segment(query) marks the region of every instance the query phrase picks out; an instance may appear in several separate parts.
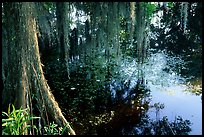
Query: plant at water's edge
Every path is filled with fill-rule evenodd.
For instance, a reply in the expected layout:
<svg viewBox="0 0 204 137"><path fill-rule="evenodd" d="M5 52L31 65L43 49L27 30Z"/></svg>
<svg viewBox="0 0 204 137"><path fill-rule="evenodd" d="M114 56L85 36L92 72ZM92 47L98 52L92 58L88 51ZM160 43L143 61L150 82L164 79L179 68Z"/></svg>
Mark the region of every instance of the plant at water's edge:
<svg viewBox="0 0 204 137"><path fill-rule="evenodd" d="M4 119L3 117L2 122L2 135L22 135L26 133L26 130L33 129L31 128L36 129L37 134L38 132L38 130L35 125L31 125L27 124L26 127L23 128L23 125L29 121L33 119L36 119L40 117L35 117L31 116L28 112L28 109L23 109L21 108L17 110L15 108L13 104L12 107L12 112L9 105L8 109L8 113L4 112L2 112L2 116L4 117L6 116L8 117Z"/></svg>
<svg viewBox="0 0 204 137"><path fill-rule="evenodd" d="M66 125L64 128L60 127L57 127L59 126L55 123L53 122L48 125L44 127L45 132L44 135L63 135L64 131L65 133L66 127Z"/></svg>
<svg viewBox="0 0 204 137"><path fill-rule="evenodd" d="M56 125L53 121L53 123L49 123L51 124L44 127L45 133L44 135L58 135L57 124Z"/></svg>
<svg viewBox="0 0 204 137"><path fill-rule="evenodd" d="M41 117L35 117L31 116L28 112L28 107L27 109L23 109L21 108L16 110L13 104L12 107L12 112L11 109L10 105L9 105L7 114L6 112L2 112L2 117L6 117L7 118L2 118L2 135L22 135L26 133L26 130L30 131L32 128L35 129L37 134L38 134L38 130L39 131L35 125L33 125L27 124L26 127L23 128L23 125L29 121L34 119L38 119ZM54 122L44 127L44 131L45 131L44 135L62 135L66 129L66 125L64 128L60 127L59 127Z"/></svg>

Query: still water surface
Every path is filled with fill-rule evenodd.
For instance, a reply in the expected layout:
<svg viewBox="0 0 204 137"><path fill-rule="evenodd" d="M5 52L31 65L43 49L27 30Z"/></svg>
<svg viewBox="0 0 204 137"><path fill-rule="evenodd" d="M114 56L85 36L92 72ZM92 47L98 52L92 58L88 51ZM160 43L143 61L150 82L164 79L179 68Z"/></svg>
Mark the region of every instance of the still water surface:
<svg viewBox="0 0 204 137"><path fill-rule="evenodd" d="M197 95L187 92L185 92L185 88L187 87L181 85L167 88L167 90L164 90L151 85L150 87L151 91L152 99L151 104L157 103L159 102L164 103L165 106L164 109L160 110L160 116L161 118L165 116L167 116L170 121L173 121L176 116L182 116L183 119L187 119L191 121L192 123L192 127L191 125L192 131L190 134L195 135L202 135L202 104L201 97ZM148 113L151 118L155 118L155 109L150 109Z"/></svg>
<svg viewBox="0 0 204 137"><path fill-rule="evenodd" d="M202 135L202 102L201 95L197 95L191 92L190 92L189 88L186 84L186 79L180 76L175 70L172 66L179 65L180 68L184 67L184 62L178 57L171 57L167 56L164 51L162 51L151 55L147 63L144 64L142 70L143 75L146 82L147 87L150 89L151 99L150 105L154 105L156 103L160 103L164 104L164 108L160 110L159 114L159 118L166 116L168 117L169 121L174 121L175 117L180 116L185 120L188 119L192 123L191 127L192 131L189 133L192 135ZM134 86L138 78L137 69L142 69L134 66L138 66L135 60L130 63L126 63L123 68L121 72L126 75L126 79L131 81L131 85ZM155 108L150 108L147 113L151 119L156 119L156 112Z"/></svg>

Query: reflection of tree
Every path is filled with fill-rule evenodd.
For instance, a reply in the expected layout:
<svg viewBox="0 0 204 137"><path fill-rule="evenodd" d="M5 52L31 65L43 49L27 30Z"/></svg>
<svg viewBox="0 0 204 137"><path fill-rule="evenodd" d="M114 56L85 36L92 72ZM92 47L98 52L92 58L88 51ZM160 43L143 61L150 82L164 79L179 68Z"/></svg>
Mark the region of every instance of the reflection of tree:
<svg viewBox="0 0 204 137"><path fill-rule="evenodd" d="M159 116L159 111L164 108L164 104L163 103L161 104L160 105L160 101L159 103L155 103L154 106L156 110L156 120L158 121L160 117Z"/></svg>
<svg viewBox="0 0 204 137"><path fill-rule="evenodd" d="M138 123L140 123L142 116L147 112L149 105L149 91L145 86L140 83L137 83L134 88L130 88L130 83L127 83L122 82L118 83L114 83L115 87L113 89L115 90L116 94L113 98L112 96L113 107L109 108L111 110L110 111L114 112L114 115L109 122L105 123L104 123L92 128L96 128L97 132L97 134L104 135L119 135L129 133L129 131L133 130L134 125Z"/></svg>
<svg viewBox="0 0 204 137"><path fill-rule="evenodd" d="M151 99L150 98L150 93L149 89L146 88L144 84L140 84L138 83L134 88L130 89L126 88L130 86L124 85L128 83L119 83L121 84L117 84L116 93L118 92L122 95L117 95L116 96L112 101L116 103L112 109L114 113L114 116L112 116L110 121L99 125L94 127L97 131L97 134L110 135L188 135L191 130L190 126L191 122L188 120L183 120L181 116L176 117L174 121L173 122L168 120L167 116L166 116L161 119L159 118L159 114L160 110L164 108L164 104L160 103L156 103L152 106L149 105ZM156 120L150 119L150 118L147 114L147 112L150 107L154 107L156 110ZM126 98L122 98L121 99L127 91L129 93L128 94ZM118 97L119 96L120 100L119 101Z"/></svg>
<svg viewBox="0 0 204 137"><path fill-rule="evenodd" d="M164 116L161 120L159 116L159 111L165 107L164 104L160 103L156 103L152 106L149 107L154 107L156 110L156 120L150 119L150 117L145 113L142 117L140 122L131 128L133 130L128 129L128 132L123 132L123 134L132 135L187 135L190 133L191 129L190 127L191 123L189 120L183 120L183 118L181 116L175 117L174 121L171 122L169 121L167 116Z"/></svg>
<svg viewBox="0 0 204 137"><path fill-rule="evenodd" d="M142 118L141 122L135 126L133 131L128 134L141 135L188 135L190 133L191 129L190 127L191 123L189 120L183 120L181 116L176 117L174 121L172 122L168 121L167 115L158 121L154 121L151 119L146 115L146 116Z"/></svg>

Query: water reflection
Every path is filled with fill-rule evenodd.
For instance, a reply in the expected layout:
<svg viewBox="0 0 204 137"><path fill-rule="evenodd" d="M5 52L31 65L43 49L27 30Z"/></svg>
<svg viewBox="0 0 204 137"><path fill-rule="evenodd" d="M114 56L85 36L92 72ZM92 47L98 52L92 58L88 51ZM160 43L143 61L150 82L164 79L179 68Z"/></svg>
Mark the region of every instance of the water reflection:
<svg viewBox="0 0 204 137"><path fill-rule="evenodd" d="M126 89L124 88L127 83L123 83L117 84L117 88L116 86L115 89L116 94L113 98L114 101L115 99L114 107L110 108L114 114L110 121L102 123L96 127L96 133L100 135L188 135L191 130L191 123L189 120L185 120L180 116L175 116L174 119L170 119L166 116L161 115L161 110L164 110L165 106L163 103L155 103L151 106L152 102L153 96L152 98L151 92L147 87L142 84L137 82L137 83L134 88L130 89ZM120 90L129 91L129 94L125 97L127 98L121 98L121 95L117 94L118 90L120 94L125 94ZM149 113L152 109L153 111L154 116L151 116L151 113ZM123 86L118 86L118 85L122 85Z"/></svg>
<svg viewBox="0 0 204 137"><path fill-rule="evenodd" d="M161 117L167 116L171 122L178 116L182 116L184 120L185 119L189 119L192 123L192 132L189 134L202 134L202 115L201 94L197 95L193 93L192 86L187 85L186 82L187 79L184 78L179 74L175 71L175 67L180 68L185 68L184 61L178 57L170 57L164 52L166 51L162 51L151 55L148 60L143 66L144 80L145 78L147 82L147 86L151 91L151 99L152 97L151 105L156 104L154 103L160 102L165 104L165 108L161 112ZM129 75L129 79L133 83L132 85L133 87L138 78L137 73L133 73L137 70L137 64L134 60L126 66L122 70L123 74ZM148 115L151 119L155 119L155 112L152 108L148 111Z"/></svg>
<svg viewBox="0 0 204 137"><path fill-rule="evenodd" d="M195 95L192 91L185 78L183 78L173 66L176 65L180 68L184 68L186 66L180 63L184 62L179 57L169 57L164 51L149 54L150 56L142 66L139 66L135 60L131 58L127 58L120 62L119 67L114 69L114 72L117 72L117 76L112 77L107 83L106 80L104 68L100 66L100 62L96 68L86 64L85 67L78 67L78 69L71 73L71 77L70 81L66 83L64 81L65 91L69 91L68 93L64 92L59 92L58 97L62 104L65 107L63 111L69 114L68 118L72 123L77 134L82 135L86 134L88 135L92 134L105 135L127 135L131 134L136 135L155 135L188 134L202 134L202 122L201 94ZM159 104L164 104L164 106L158 109ZM91 78L86 79L87 75ZM140 78L138 71L142 76ZM101 68L102 72L98 72Z"/></svg>
<svg viewBox="0 0 204 137"><path fill-rule="evenodd" d="M108 123L103 123L96 127L97 134L102 135L124 135L129 134L133 129L134 131L134 125L140 123L141 120L149 108L150 98L149 99L150 92L145 86L140 83L137 83L134 88L130 88L130 80L127 84L122 82L118 83L112 83L112 91L115 91L115 94L112 96L113 106L109 108L111 110L108 110L114 112L114 115Z"/></svg>
<svg viewBox="0 0 204 137"><path fill-rule="evenodd" d="M165 108L161 110L160 115L161 117L166 116L170 119L169 120L173 121L176 116L182 116L183 119L187 119L191 121L192 122L191 129L192 127L192 131L190 134L202 135L202 104L199 96L193 95L192 93L186 92L182 92L181 88L179 87L176 91L172 91L170 94L167 90L167 92L152 88L151 93L152 97L152 101L151 104L158 103L156 102L161 102L165 104ZM150 109L148 112L148 114L151 118L156 119L155 115L155 111L154 109Z"/></svg>

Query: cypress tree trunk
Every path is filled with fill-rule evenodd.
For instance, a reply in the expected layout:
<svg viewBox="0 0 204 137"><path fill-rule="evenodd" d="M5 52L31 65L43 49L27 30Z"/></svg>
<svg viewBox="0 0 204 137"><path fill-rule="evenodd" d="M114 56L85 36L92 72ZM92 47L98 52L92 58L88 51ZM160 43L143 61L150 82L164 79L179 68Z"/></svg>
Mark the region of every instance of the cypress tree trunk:
<svg viewBox="0 0 204 137"><path fill-rule="evenodd" d="M136 13L136 23L137 21L136 27L136 31L135 29L136 33L137 46L136 50L137 49L136 55L137 53L138 62L141 63L142 61L142 51L143 45L144 33L146 21L145 20L145 6L144 8L143 3L137 3L136 6L137 10L136 8L137 15Z"/></svg>
<svg viewBox="0 0 204 137"><path fill-rule="evenodd" d="M70 75L69 72L69 66L68 62L69 58L69 51L70 47L69 40L69 30L68 23L69 19L68 14L69 7L69 3L65 2L57 2L56 5L57 22L58 32L58 38L59 46L60 46L59 48L60 60L63 65L64 63L67 69L67 73L68 79L70 78L69 75Z"/></svg>
<svg viewBox="0 0 204 137"><path fill-rule="evenodd" d="M44 113L44 110L47 110L47 113L49 113L59 126L65 126L69 129L68 134L76 135L73 129L72 129L63 115L60 108L53 95L48 85L43 73L40 57L37 38L36 29L36 23L34 15L35 11L34 10L34 3L22 2L14 2L12 3L6 3L5 5L6 21L10 27L7 28L8 36L8 75L6 79L5 87L3 91L3 106L8 106L8 103L14 103L16 108L30 108L32 111L31 95L36 94L38 98L38 103L41 113Z"/></svg>

